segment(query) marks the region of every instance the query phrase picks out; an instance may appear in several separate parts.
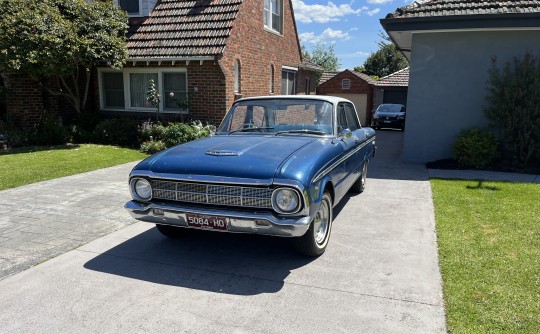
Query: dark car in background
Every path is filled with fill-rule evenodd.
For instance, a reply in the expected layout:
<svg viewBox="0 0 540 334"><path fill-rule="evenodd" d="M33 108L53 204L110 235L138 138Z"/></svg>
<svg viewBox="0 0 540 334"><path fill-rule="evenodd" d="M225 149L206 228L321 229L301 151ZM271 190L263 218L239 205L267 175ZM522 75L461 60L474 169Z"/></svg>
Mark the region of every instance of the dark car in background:
<svg viewBox="0 0 540 334"><path fill-rule="evenodd" d="M393 128L404 129L405 125L405 119L406 109L404 105L400 104L381 104L374 113L372 120L372 127L376 129L383 128Z"/></svg>

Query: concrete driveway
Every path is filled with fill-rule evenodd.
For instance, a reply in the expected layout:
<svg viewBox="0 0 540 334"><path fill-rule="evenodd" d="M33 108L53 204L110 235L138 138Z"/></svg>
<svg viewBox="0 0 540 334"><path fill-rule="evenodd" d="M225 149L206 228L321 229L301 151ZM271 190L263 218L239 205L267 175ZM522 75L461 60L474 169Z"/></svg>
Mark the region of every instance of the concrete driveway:
<svg viewBox="0 0 540 334"><path fill-rule="evenodd" d="M35 216L35 210L47 205L36 205L31 199L9 197L34 187L42 187L43 191L64 187L67 195L71 189L81 189L81 193L73 196L51 196L49 204L55 209L38 211L41 216L58 215L62 220L69 216L68 227L82 230L95 223L111 230L130 225L0 281L0 327L2 333L96 333L100 332L201 333L446 333L430 187L424 166L402 164L398 158L402 133L394 131L379 131L377 139L379 151L370 168L367 190L362 194L346 198L335 210L335 219L330 243L325 254L317 259L308 259L295 254L287 239L195 231L189 238L178 240L164 239L151 224L136 223L124 212L122 205L129 195L124 174L111 181L106 177L108 169L86 174L83 179L92 180L93 186L79 188L66 178L47 182L45 186L36 185L0 192L0 209L5 219L16 208L18 217ZM111 174L128 173L128 165L111 168ZM99 198L98 214L87 207ZM30 202L29 210L9 205ZM118 189L110 184L123 184Z"/></svg>

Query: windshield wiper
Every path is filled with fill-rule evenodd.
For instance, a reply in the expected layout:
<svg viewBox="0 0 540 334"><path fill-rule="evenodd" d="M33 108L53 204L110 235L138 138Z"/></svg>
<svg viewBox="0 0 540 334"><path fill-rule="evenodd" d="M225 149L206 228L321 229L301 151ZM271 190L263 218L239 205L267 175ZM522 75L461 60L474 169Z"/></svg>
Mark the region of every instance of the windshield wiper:
<svg viewBox="0 0 540 334"><path fill-rule="evenodd" d="M249 128L245 128L237 130L236 130L229 132L229 135L238 132L250 132L254 131L261 132L264 130L270 130L275 128L273 127L253 127Z"/></svg>
<svg viewBox="0 0 540 334"><path fill-rule="evenodd" d="M276 136L281 134L285 134L289 133L294 134L307 134L322 135L326 135L327 133L323 131L315 130L303 129L299 129L301 130L294 130L280 131L276 133Z"/></svg>

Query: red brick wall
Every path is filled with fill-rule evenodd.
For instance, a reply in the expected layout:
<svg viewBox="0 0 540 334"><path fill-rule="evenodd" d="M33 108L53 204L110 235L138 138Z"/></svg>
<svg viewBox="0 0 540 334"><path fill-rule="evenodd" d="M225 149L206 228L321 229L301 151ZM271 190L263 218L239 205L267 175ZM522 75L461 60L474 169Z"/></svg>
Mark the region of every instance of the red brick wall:
<svg viewBox="0 0 540 334"><path fill-rule="evenodd" d="M264 2L260 0L245 0L240 7L240 11L235 21L223 56L219 63L226 78L226 104L227 108L233 103L236 97L234 90L234 62L238 59L241 65L241 97L247 97L270 94L270 67L274 64L274 94L281 95L281 72L282 66L298 67L301 61L301 56L293 14L291 0L284 0L283 23L283 34L281 35L269 31L264 28Z"/></svg>
<svg viewBox="0 0 540 334"><path fill-rule="evenodd" d="M14 73L5 75L5 85L9 90L6 99L6 106L8 120L17 126L28 128L35 127L39 122L44 109L44 100L43 91L37 82L31 79L30 77Z"/></svg>
<svg viewBox="0 0 540 334"><path fill-rule="evenodd" d="M297 72L296 81L296 94L301 95L306 95L306 86L307 82L306 79L309 79L309 91L308 95L316 95L317 81L320 77L320 73L316 71L310 71L301 69Z"/></svg>

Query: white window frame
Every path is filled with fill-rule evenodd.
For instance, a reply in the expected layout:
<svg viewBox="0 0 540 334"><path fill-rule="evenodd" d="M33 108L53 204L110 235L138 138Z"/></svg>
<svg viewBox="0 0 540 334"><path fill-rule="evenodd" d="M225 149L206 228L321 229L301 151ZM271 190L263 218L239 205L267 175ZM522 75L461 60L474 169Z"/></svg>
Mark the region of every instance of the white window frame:
<svg viewBox="0 0 540 334"><path fill-rule="evenodd" d="M279 10L279 14L280 20L279 30L273 29L273 21L272 12L274 8L272 6L272 0L263 0L263 22L264 26L265 30L281 35L283 34L284 18L284 0L277 0L278 4L277 5ZM266 5L268 3L269 8L267 10ZM265 17L267 22L268 23L264 23Z"/></svg>
<svg viewBox="0 0 540 334"><path fill-rule="evenodd" d="M137 13L128 13L128 16L131 17L140 17L144 16L143 13L143 0L138 0L139 2L139 12ZM120 7L119 0L114 0L114 4Z"/></svg>
<svg viewBox="0 0 540 334"><path fill-rule="evenodd" d="M342 80L341 85L343 90L349 90L351 87L351 80L347 78L343 79Z"/></svg>
<svg viewBox="0 0 540 334"><path fill-rule="evenodd" d="M176 113L189 114L189 109L169 109L165 110L165 98L163 88L163 73L185 73L186 86L186 90L188 90L188 77L186 68L155 68L125 68L122 70L116 70L108 68L98 68L98 78L100 102L100 106L101 110L116 111L151 112L155 112L155 108L141 107L132 107L131 104L130 79L130 74L137 73L157 73L158 77L157 88L158 86L160 97L160 112L167 113ZM122 73L123 77L124 99L124 109L105 107L105 99L103 89L103 78L102 73Z"/></svg>
<svg viewBox="0 0 540 334"><path fill-rule="evenodd" d="M297 76L298 69L293 67L283 66L282 65L282 69L280 77L281 89L281 94L284 95L288 95L289 88L288 84L287 86L286 92L283 92L282 80L283 76L283 72L287 72L289 74L287 75L291 74L294 76L292 81L293 85L293 93L289 95L297 95L296 87L298 85L296 84ZM287 84L289 81L290 80L287 80Z"/></svg>
<svg viewBox="0 0 540 334"><path fill-rule="evenodd" d="M241 66L240 62L237 58L234 62L233 68L234 76L234 92L240 94L241 92L241 71L242 73Z"/></svg>

